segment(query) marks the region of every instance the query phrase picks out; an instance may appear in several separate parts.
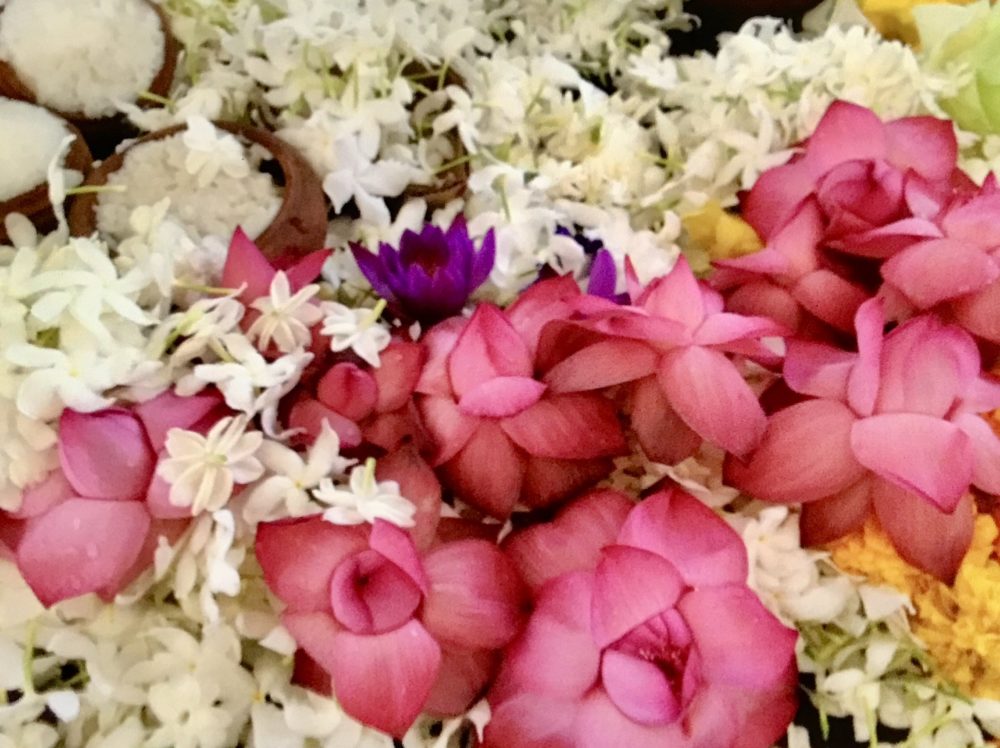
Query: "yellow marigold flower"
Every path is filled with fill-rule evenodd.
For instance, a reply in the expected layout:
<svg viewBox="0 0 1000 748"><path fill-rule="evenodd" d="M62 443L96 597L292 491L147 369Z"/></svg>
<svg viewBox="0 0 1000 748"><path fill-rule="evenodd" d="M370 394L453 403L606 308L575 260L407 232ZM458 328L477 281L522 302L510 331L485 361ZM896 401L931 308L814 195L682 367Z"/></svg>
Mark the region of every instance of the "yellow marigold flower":
<svg viewBox="0 0 1000 748"><path fill-rule="evenodd" d="M912 12L914 6L929 4L950 4L965 5L974 0L859 0L858 4L861 10L882 35L888 38L899 39L911 45L917 45L919 41L919 36Z"/></svg>
<svg viewBox="0 0 1000 748"><path fill-rule="evenodd" d="M763 245L758 235L748 223L738 216L725 211L717 200L710 200L702 207L683 216L682 223L693 243L706 252L710 260L730 259L758 251Z"/></svg>
<svg viewBox="0 0 1000 748"><path fill-rule="evenodd" d="M844 571L865 576L872 583L888 585L909 595L916 611L911 620L912 631L926 646L940 675L971 697L1000 699L1000 598L995 594L1000 585L1000 563L993 553L999 532L995 520L988 514L979 514L976 519L972 544L962 563L953 586L949 587L932 576L909 565L898 556L887 537L874 520L870 520L862 529L830 545L832 560Z"/></svg>

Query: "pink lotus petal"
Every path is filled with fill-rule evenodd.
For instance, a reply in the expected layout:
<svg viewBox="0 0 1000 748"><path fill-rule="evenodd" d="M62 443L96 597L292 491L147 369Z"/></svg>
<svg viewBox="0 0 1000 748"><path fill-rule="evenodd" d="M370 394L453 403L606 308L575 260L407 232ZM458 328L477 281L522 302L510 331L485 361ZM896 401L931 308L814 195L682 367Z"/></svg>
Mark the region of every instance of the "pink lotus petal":
<svg viewBox="0 0 1000 748"><path fill-rule="evenodd" d="M158 475L155 475L146 494L145 501L147 509L154 519L173 519L190 518L192 514L192 506L177 506L170 502L169 496L172 485Z"/></svg>
<svg viewBox="0 0 1000 748"><path fill-rule="evenodd" d="M790 274L791 265L788 258L780 249L781 245L779 237L775 237L769 245L756 252L730 259L719 260L714 263L722 272L729 271L730 277L748 279L756 275L775 276L782 276Z"/></svg>
<svg viewBox="0 0 1000 748"><path fill-rule="evenodd" d="M912 244L925 239L940 238L942 234L941 229L934 222L924 218L908 217L858 233L848 235L830 242L830 246L862 257L885 259L893 256Z"/></svg>
<svg viewBox="0 0 1000 748"><path fill-rule="evenodd" d="M819 546L836 540L860 528L871 511L871 483L877 479L869 474L851 486L831 496L803 505L800 517L800 528L803 546Z"/></svg>
<svg viewBox="0 0 1000 748"><path fill-rule="evenodd" d="M336 637L342 628L330 613L322 611L308 612L298 612L287 610L281 614L281 622L301 649L320 667L329 674L332 670L333 650Z"/></svg>
<svg viewBox="0 0 1000 748"><path fill-rule="evenodd" d="M469 322L466 318L454 317L435 324L420 340L427 354L425 362L415 388L416 392L451 397L453 394L447 372L448 358L462 332Z"/></svg>
<svg viewBox="0 0 1000 748"><path fill-rule="evenodd" d="M582 294L575 280L571 276L567 275L544 280L531 286L520 294L515 302L506 310L507 318L523 340L528 341L533 355L543 328L551 321L566 316L574 303Z"/></svg>
<svg viewBox="0 0 1000 748"><path fill-rule="evenodd" d="M337 633L330 655L330 669L337 698L345 712L361 722L398 738L402 737L422 711L436 680L441 662L441 649L430 634L415 620L393 631L373 636L359 635L344 631Z"/></svg>
<svg viewBox="0 0 1000 748"><path fill-rule="evenodd" d="M750 495L763 500L784 503L810 502L838 493L857 481L865 472L851 451L851 429L856 420L855 416L844 404L826 400L809 400L778 411L772 415L760 445L746 464L730 458L726 463L726 480Z"/></svg>
<svg viewBox="0 0 1000 748"><path fill-rule="evenodd" d="M915 244L893 257L882 266L882 274L886 281L898 288L920 309L928 309L946 300L953 299L978 291L992 283L1000 276L1000 269L992 258L981 250L964 242L946 238L929 240Z"/></svg>
<svg viewBox="0 0 1000 748"><path fill-rule="evenodd" d="M513 441L531 455L559 459L584 459L625 454L627 447L617 419L616 409L609 401L596 395L571 393L546 397L525 410L500 422L501 428Z"/></svg>
<svg viewBox="0 0 1000 748"><path fill-rule="evenodd" d="M969 438L974 456L974 464L972 481L977 487L990 494L1000 494L1000 438L983 417L972 413L963 413L955 417L954 422Z"/></svg>
<svg viewBox="0 0 1000 748"><path fill-rule="evenodd" d="M329 698L333 698L332 682L329 674L321 665L304 650L300 648L294 654L294 665L291 680L292 684L302 687Z"/></svg>
<svg viewBox="0 0 1000 748"><path fill-rule="evenodd" d="M649 315L638 309L631 307L618 307L606 313L592 316L578 323L593 332L615 338L653 342L663 346L690 344L691 334L679 321ZM545 333L550 332L547 327Z"/></svg>
<svg viewBox="0 0 1000 748"><path fill-rule="evenodd" d="M689 332L693 332L701 324L705 317L705 310L702 290L687 261L682 254L677 260L670 272L652 282L636 304L653 315L680 322Z"/></svg>
<svg viewBox="0 0 1000 748"><path fill-rule="evenodd" d="M924 315L906 322L886 337L882 359L882 383L876 410L880 412L913 412L942 417L948 414L957 400L972 388L980 374L980 356L974 341L966 332L953 325L944 325L935 317Z"/></svg>
<svg viewBox="0 0 1000 748"><path fill-rule="evenodd" d="M884 481L877 481L872 493L875 511L881 525L888 535L902 558L911 564L935 576L946 584L952 584L956 573L972 541L975 514L974 501L970 494L965 494L950 514L940 511L920 497Z"/></svg>
<svg viewBox="0 0 1000 748"><path fill-rule="evenodd" d="M463 414L456 403L450 397L429 396L418 399L418 408L424 424L435 446L435 452L431 464L438 465L451 460L468 442L477 429L480 423L479 419Z"/></svg>
<svg viewBox="0 0 1000 748"><path fill-rule="evenodd" d="M319 278L323 266L332 253L330 249L314 250L298 259L292 264L276 261L277 269L284 269L287 275L292 293L296 292Z"/></svg>
<svg viewBox="0 0 1000 748"><path fill-rule="evenodd" d="M485 381L469 390L460 399L458 405L460 411L465 415L475 417L502 418L516 415L538 402L547 388L545 384L529 377L513 376L503 376Z"/></svg>
<svg viewBox="0 0 1000 748"><path fill-rule="evenodd" d="M901 171L911 169L929 180L947 180L956 167L957 153L957 143L952 122L925 116L898 119L884 125L887 138L888 160Z"/></svg>
<svg viewBox="0 0 1000 748"><path fill-rule="evenodd" d="M658 373L659 381L672 407L688 426L705 439L737 455L744 455L756 447L767 425L766 418L756 396L731 362L720 352L698 346L691 346L664 354Z"/></svg>
<svg viewBox="0 0 1000 748"><path fill-rule="evenodd" d="M682 706L672 689L672 685L665 675L655 663L627 654L609 649L603 655L601 673L603 686L609 697L625 716L640 724L649 726L666 725L675 721L680 715Z"/></svg>
<svg viewBox="0 0 1000 748"><path fill-rule="evenodd" d="M421 619L428 631L445 646L467 649L498 649L507 645L519 631L524 621L524 588L512 564L494 544L478 540L465 540L442 545L430 553L424 561L430 584Z"/></svg>
<svg viewBox="0 0 1000 748"><path fill-rule="evenodd" d="M525 463L525 472L521 492L521 502L532 508L543 508L577 495L607 477L615 467L611 458L602 458L578 460L564 460L531 456L527 456Z"/></svg>
<svg viewBox="0 0 1000 748"><path fill-rule="evenodd" d="M844 161L885 159L888 155L890 138L886 127L870 109L844 101L838 100L831 104L807 142L807 152L804 159L814 174L822 174Z"/></svg>
<svg viewBox="0 0 1000 748"><path fill-rule="evenodd" d="M824 322L844 332L852 332L854 317L858 309L868 296L863 290L828 269L818 269L803 276L792 289L792 295L806 310Z"/></svg>
<svg viewBox="0 0 1000 748"><path fill-rule="evenodd" d="M564 359L546 373L545 379L553 393L575 392L599 389L631 381L650 375L655 371L658 355L650 346L640 342L625 340L606 340L588 346Z"/></svg>
<svg viewBox="0 0 1000 748"><path fill-rule="evenodd" d="M637 548L619 545L611 545L604 548L594 576L593 599L591 609L591 625L595 643L602 648L611 644L648 619L674 606L684 589L684 581L674 566L662 556Z"/></svg>
<svg viewBox="0 0 1000 748"><path fill-rule="evenodd" d="M735 342L763 337L776 337L790 334L790 330L767 317L744 316L739 314L719 313L707 317L694 336L694 342L699 345L708 346L724 346Z"/></svg>
<svg viewBox="0 0 1000 748"><path fill-rule="evenodd" d="M406 445L378 459L376 466L376 477L378 481L394 481L399 485L401 495L416 506L415 526L409 530L414 543L418 549L427 549L433 541L439 522L442 504L441 497L441 486L433 471L412 445Z"/></svg>
<svg viewBox="0 0 1000 748"><path fill-rule="evenodd" d="M368 545L364 530L359 527L334 526L317 516L302 519L263 523L258 526L255 544L255 553L264 573L264 578L271 591L285 603L290 611L308 613L318 611L328 611L330 602L329 587L333 571L345 557L366 549Z"/></svg>
<svg viewBox="0 0 1000 748"><path fill-rule="evenodd" d="M53 507L77 495L61 470L56 469L49 473L43 480L28 487L22 492L20 508L15 512L10 513L11 517L18 519L27 519L44 514Z"/></svg>
<svg viewBox="0 0 1000 748"><path fill-rule="evenodd" d="M703 677L707 680L756 689L768 689L780 686L787 677L790 663L794 662L797 632L786 627L765 608L756 594L743 584L719 587L704 587L689 591L679 600L678 609L690 627L700 659Z"/></svg>
<svg viewBox="0 0 1000 748"><path fill-rule="evenodd" d="M547 374L565 360L588 348L606 340L606 335L591 328L586 319L581 320L555 319L546 324L539 337L535 355L535 370ZM628 341L633 345L641 344Z"/></svg>
<svg viewBox="0 0 1000 748"><path fill-rule="evenodd" d="M137 499L143 497L153 476L154 456L141 421L132 413L123 409L111 409L85 414L67 408L60 417L59 432L60 462L66 477L78 495L91 498L116 499Z"/></svg>
<svg viewBox="0 0 1000 748"><path fill-rule="evenodd" d="M595 685L599 673L600 653L591 636L589 616L592 598L593 576L592 572L572 572L555 578L542 588L533 613L521 635L507 648L502 668L490 694L491 703L501 702L522 693L576 701Z"/></svg>
<svg viewBox="0 0 1000 748"><path fill-rule="evenodd" d="M26 581L40 601L46 606L90 592L96 592L106 601L110 601L129 580L127 576L142 549L150 524L150 518L141 503L129 501L109 501L81 498L71 498L42 515L27 521L16 549L18 567Z"/></svg>
<svg viewBox="0 0 1000 748"><path fill-rule="evenodd" d="M495 675L502 653L488 650L452 650L445 647L442 651L442 658L436 681L424 707L424 712L437 716L451 717L463 715L482 695Z"/></svg>
<svg viewBox="0 0 1000 748"><path fill-rule="evenodd" d="M595 689L581 702L575 724L574 748L603 748L623 746L630 748L711 748L721 745L729 745L728 742L714 742L725 738L720 735L720 729L727 726L726 721L717 721L711 735L711 741L707 742L704 733L693 736L686 734L691 726L682 727L688 720L660 726L645 726L627 717L614 703L603 689Z"/></svg>
<svg viewBox="0 0 1000 748"><path fill-rule="evenodd" d="M679 417L669 403L656 377L649 377L635 384L631 396L631 425L645 454L652 460L669 465L675 464L694 454L704 440Z"/></svg>
<svg viewBox="0 0 1000 748"><path fill-rule="evenodd" d="M802 159L788 164L765 171L756 181L753 188L741 200L741 214L765 241L770 240L792 217L797 209L815 187L815 179L808 165Z"/></svg>
<svg viewBox="0 0 1000 748"><path fill-rule="evenodd" d="M509 536L504 540L502 547L507 556L513 561L521 576L533 592L537 593L546 582L568 572L594 569L598 562L601 548L614 542L619 531L634 503L621 492L610 490L595 490L563 508L552 522L532 525Z"/></svg>
<svg viewBox="0 0 1000 748"><path fill-rule="evenodd" d="M1000 196L994 195L981 195L960 206L948 210L941 220L942 228L946 236L969 244L974 247L989 251L1000 245L1000 233L997 226L997 219L1000 214Z"/></svg>
<svg viewBox="0 0 1000 748"><path fill-rule="evenodd" d="M379 634L396 629L411 619L422 600L421 591L407 573L377 551L365 550L350 555L338 564L330 579L330 607L338 623L357 634Z"/></svg>
<svg viewBox="0 0 1000 748"><path fill-rule="evenodd" d="M642 549L664 557L674 566L687 585L697 587L745 583L748 571L746 547L739 535L726 524L709 508L679 488L659 492L636 505L625 521L617 538L617 544Z"/></svg>
<svg viewBox="0 0 1000 748"><path fill-rule="evenodd" d="M497 518L507 519L520 495L525 468L523 455L504 433L496 422L485 420L480 422L475 431L455 457L443 465L442 470L445 480L460 499ZM489 480L482 479L485 470L489 471Z"/></svg>
<svg viewBox="0 0 1000 748"><path fill-rule="evenodd" d="M769 281L763 280L744 284L732 292L727 298L727 310L742 315L768 317L789 330L799 330L802 314L801 309L788 290Z"/></svg>
<svg viewBox="0 0 1000 748"><path fill-rule="evenodd" d="M798 393L826 399L846 401L849 376L858 358L856 354L840 350L829 345L793 339L789 341L783 368L784 379L789 388Z"/></svg>
<svg viewBox="0 0 1000 748"><path fill-rule="evenodd" d="M413 582L423 594L427 594L429 587L429 582L421 560L411 537L407 531L391 523L381 519L376 519L372 525L369 536L369 547L391 561L410 577Z"/></svg>
<svg viewBox="0 0 1000 748"><path fill-rule="evenodd" d="M421 374L424 363L427 357L427 351L421 344L407 342L395 341L380 353L381 366L371 372L377 385L378 399L375 408L380 413L394 411L404 406L411 397Z"/></svg>
<svg viewBox="0 0 1000 748"><path fill-rule="evenodd" d="M531 377L533 368L530 353L525 343L498 308L490 304L480 304L459 337L448 359L448 374L453 389L458 396L462 396L478 385L499 376Z"/></svg>
<svg viewBox="0 0 1000 748"><path fill-rule="evenodd" d="M514 745L520 748L577 748L573 735L576 715L576 703L552 699L532 693L518 695L497 704L491 698L492 716L486 727L483 748L509 748Z"/></svg>
<svg viewBox="0 0 1000 748"><path fill-rule="evenodd" d="M222 275L221 287L235 289L245 286L239 298L245 304L269 293L271 282L276 272L267 259L252 240L238 227L232 237Z"/></svg>
<svg viewBox="0 0 1000 748"><path fill-rule="evenodd" d="M855 317L855 327L857 336L858 354L857 360L848 377L847 398L850 405L857 414L863 416L872 415L880 387L881 361L884 321L883 305L881 299L872 299L862 304Z"/></svg>
<svg viewBox="0 0 1000 748"><path fill-rule="evenodd" d="M288 427L292 429L303 429L305 436L302 441L309 443L313 442L322 432L323 422L327 423L338 435L342 449L348 449L358 446L362 441L361 431L356 423L312 398L304 397L296 402L291 409L288 420Z"/></svg>
<svg viewBox="0 0 1000 748"><path fill-rule="evenodd" d="M974 457L970 439L954 424L922 414L898 413L871 417L854 422L851 432L851 447L858 461L881 477L899 487L915 493L945 511L951 511L968 489L973 476ZM948 465L948 470L942 470L940 465Z"/></svg>
<svg viewBox="0 0 1000 748"><path fill-rule="evenodd" d="M995 283L977 292L956 300L952 303L952 309L956 319L970 332L978 336L995 343L1000 343L1000 283Z"/></svg>
<svg viewBox="0 0 1000 748"><path fill-rule="evenodd" d="M153 450L158 453L164 448L167 432L172 428L191 429L215 411L222 411L224 407L223 400L217 391L210 391L187 397L176 395L171 389L156 397L133 407L133 412L141 420Z"/></svg>
<svg viewBox="0 0 1000 748"><path fill-rule="evenodd" d="M379 396L378 387L372 374L349 362L342 362L328 369L317 384L316 392L317 399L325 406L351 421L358 422L368 416L374 408Z"/></svg>

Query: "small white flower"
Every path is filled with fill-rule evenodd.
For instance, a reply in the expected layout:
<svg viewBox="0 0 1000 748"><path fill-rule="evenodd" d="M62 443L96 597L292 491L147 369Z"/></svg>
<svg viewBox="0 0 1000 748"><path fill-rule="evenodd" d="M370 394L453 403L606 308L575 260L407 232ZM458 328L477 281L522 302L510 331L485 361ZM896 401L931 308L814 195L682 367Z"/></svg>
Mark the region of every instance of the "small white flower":
<svg viewBox="0 0 1000 748"><path fill-rule="evenodd" d="M343 474L356 461L340 457L340 441L336 432L324 421L321 433L311 447L305 460L300 453L272 440L265 440L256 454L268 471L273 473L250 490L243 516L251 524L286 516L302 516L315 507L308 492L332 474Z"/></svg>
<svg viewBox="0 0 1000 748"><path fill-rule="evenodd" d="M251 483L262 475L264 468L255 455L263 440L261 432L246 432L248 419L242 415L220 419L206 435L177 428L169 429L165 446L169 457L160 461L157 473L171 484L169 499L173 505L192 508L192 514L221 509L229 500L235 484Z"/></svg>
<svg viewBox="0 0 1000 748"><path fill-rule="evenodd" d="M260 350L266 350L273 339L281 353L289 353L297 348L307 346L311 339L310 328L323 318L323 312L311 301L319 291L319 284L309 284L292 295L288 277L284 271L278 271L272 280L269 295L259 297L250 305L261 313L247 332L248 338L255 339Z"/></svg>
<svg viewBox="0 0 1000 748"><path fill-rule="evenodd" d="M331 338L330 346L332 351L339 352L349 348L373 367L378 367L380 363L379 352L388 346L391 339L390 332L377 322L384 305L383 301L374 309L353 309L335 302L326 302L323 306L324 317L322 333Z"/></svg>
<svg viewBox="0 0 1000 748"><path fill-rule="evenodd" d="M225 132L220 132L211 122L201 115L193 115L187 119L187 128L183 134L182 138L188 152L185 162L185 170L192 175L197 175L197 180L200 187L207 187L220 172L237 179L247 177L250 173L250 166L243 147L233 135Z"/></svg>
<svg viewBox="0 0 1000 748"><path fill-rule="evenodd" d="M318 489L313 491L313 496L319 501L330 506L323 514L324 520L339 525L353 525L382 519L401 527L413 527L416 508L412 503L400 495L399 485L394 481L375 481L375 459L369 459L365 465L355 467L351 472L348 488L338 487L328 478L321 481Z"/></svg>

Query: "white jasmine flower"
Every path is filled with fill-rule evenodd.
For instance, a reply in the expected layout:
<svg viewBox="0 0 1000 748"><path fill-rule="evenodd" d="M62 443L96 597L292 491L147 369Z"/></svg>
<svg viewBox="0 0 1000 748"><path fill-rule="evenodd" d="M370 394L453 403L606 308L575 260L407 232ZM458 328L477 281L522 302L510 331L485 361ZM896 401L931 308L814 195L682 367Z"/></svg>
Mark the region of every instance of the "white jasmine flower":
<svg viewBox="0 0 1000 748"><path fill-rule="evenodd" d="M189 174L197 176L198 185L203 188L212 183L220 172L237 179L247 177L251 171L243 147L232 134L220 131L207 119L200 115L193 115L187 118L187 128L181 137L188 151L185 161L185 169Z"/></svg>
<svg viewBox="0 0 1000 748"><path fill-rule="evenodd" d="M384 306L384 301L374 309L359 308L353 309L335 302L324 302L323 307L324 316L322 333L331 338L330 346L332 351L339 352L350 348L359 356L373 367L378 367L380 363L379 352L386 348L391 340L390 332L377 322Z"/></svg>
<svg viewBox="0 0 1000 748"><path fill-rule="evenodd" d="M245 307L234 298L236 291L231 296L201 299L197 301L185 312L180 312L167 319L162 326L170 330L169 338L183 338L170 356L170 363L175 366L182 365L196 358L203 357L206 352L212 349L212 344L234 331L245 313Z"/></svg>
<svg viewBox="0 0 1000 748"><path fill-rule="evenodd" d="M324 513L322 518L334 524L353 525L382 519L402 527L413 527L416 506L400 495L399 485L394 481L375 481L375 459L369 459L365 465L355 467L351 472L348 488L338 487L328 478L322 480L313 494L314 498L330 507Z"/></svg>
<svg viewBox="0 0 1000 748"><path fill-rule="evenodd" d="M176 506L191 507L193 514L221 509L229 500L235 484L247 484L259 478L265 469L255 455L263 440L261 432L246 432L247 416L221 418L205 436L195 432L174 428L168 432L165 446L169 457L161 460L156 473L171 484L169 499Z"/></svg>
<svg viewBox="0 0 1000 748"><path fill-rule="evenodd" d="M248 337L256 340L260 350L266 350L273 339L281 353L288 353L297 348L307 346L311 340L310 328L323 318L323 312L311 301L319 291L319 284L309 284L292 295L288 278L284 271L278 271L272 280L269 295L259 297L250 305L261 313L247 332Z"/></svg>
<svg viewBox="0 0 1000 748"><path fill-rule="evenodd" d="M201 591L201 605L207 621L214 624L219 621L220 612L212 594L218 593L233 597L239 594L241 587L241 578L238 567L245 557L245 549L233 547L235 536L235 521L232 511L222 509L212 513L213 533L205 548L205 554L207 570L206 579Z"/></svg>
<svg viewBox="0 0 1000 748"><path fill-rule="evenodd" d="M356 461L340 457L340 441L336 432L324 421L321 433L309 449L305 460L300 453L272 440L265 440L256 454L270 475L252 488L249 492L243 515L247 522L253 524L286 516L301 516L310 512L315 505L311 499L310 490L318 486L322 480L334 474L343 474Z"/></svg>
<svg viewBox="0 0 1000 748"><path fill-rule="evenodd" d="M109 406L112 401L101 394L120 380L107 366L109 361L101 359L94 350L79 350L68 352L26 344L9 346L5 354L10 363L31 370L20 384L17 393L17 409L28 417L43 420L53 420L67 407L83 412L92 412Z"/></svg>

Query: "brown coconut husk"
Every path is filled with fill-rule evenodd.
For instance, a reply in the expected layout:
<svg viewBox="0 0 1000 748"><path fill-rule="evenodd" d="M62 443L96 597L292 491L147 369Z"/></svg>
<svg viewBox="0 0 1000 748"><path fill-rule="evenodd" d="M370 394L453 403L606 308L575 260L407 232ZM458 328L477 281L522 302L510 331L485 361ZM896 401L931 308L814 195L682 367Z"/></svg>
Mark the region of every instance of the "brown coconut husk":
<svg viewBox="0 0 1000 748"><path fill-rule="evenodd" d="M324 247L327 229L327 210L321 181L303 157L290 145L267 130L230 122L214 122L215 126L269 150L281 171L281 179L277 180L284 188L281 207L272 222L255 241L264 254L273 258L291 253L304 254ZM178 125L145 135L92 170L83 184L87 186L104 186L110 174L120 169L129 150L148 142L165 138L185 130L187 125ZM98 230L96 211L99 195L93 192L75 197L71 203L68 218L71 233L75 236L87 236Z"/></svg>
<svg viewBox="0 0 1000 748"><path fill-rule="evenodd" d="M422 198L431 210L442 208L451 201L464 195L467 190L468 182L471 171L469 162L464 161L437 175L431 183L426 185L410 184L403 193L402 198ZM449 68L446 72L442 80L437 72L431 71L424 64L414 61L403 67L402 74L407 77L421 80L432 91L440 90L449 85L455 85L465 88L465 82L461 75ZM448 134L448 139L452 147L453 160L459 160L469 154L458 134L453 131ZM419 91L415 96L413 106L420 102L425 95Z"/></svg>
<svg viewBox="0 0 1000 748"><path fill-rule="evenodd" d="M127 137L134 136L138 131L123 114L119 114L93 119L87 117L80 112L53 111L73 123L83 135L93 153L100 157L110 154L120 142ZM164 59L161 67L149 86L149 92L160 97L168 97L173 81L181 46L171 32L169 18L160 6L150 0L142 0L157 13L164 38ZM0 95L38 104L35 93L10 64L0 60ZM153 102L141 99L135 103L142 107L152 106Z"/></svg>
<svg viewBox="0 0 1000 748"><path fill-rule="evenodd" d="M35 226L39 232L51 232L57 225L57 220L49 199L47 180L28 191L0 203L0 244L6 243L9 239L4 226L4 220L9 213L23 213ZM79 130L67 121L64 125L70 133L76 136L65 158L64 167L86 174L92 165L93 159L87 144Z"/></svg>

